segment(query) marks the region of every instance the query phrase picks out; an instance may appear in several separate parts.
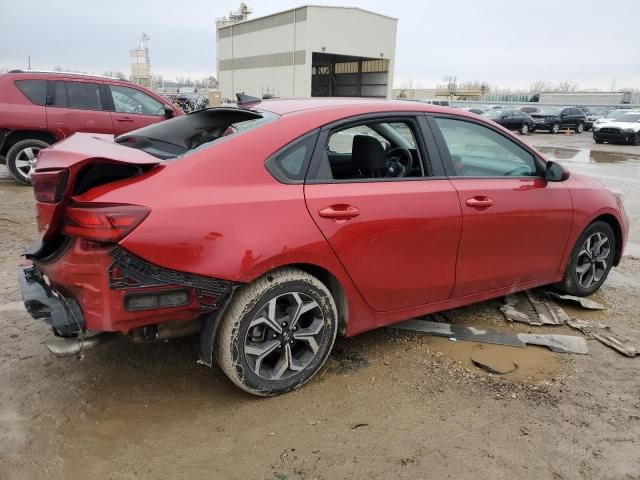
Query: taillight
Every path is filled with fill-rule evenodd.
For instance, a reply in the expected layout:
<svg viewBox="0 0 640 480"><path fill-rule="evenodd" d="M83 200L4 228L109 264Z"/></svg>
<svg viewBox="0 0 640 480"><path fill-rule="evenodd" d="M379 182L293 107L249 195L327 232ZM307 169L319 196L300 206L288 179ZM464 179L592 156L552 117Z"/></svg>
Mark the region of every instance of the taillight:
<svg viewBox="0 0 640 480"><path fill-rule="evenodd" d="M142 222L151 211L144 206L130 205L98 204L72 204L66 210L66 219L63 231L67 235L105 242L117 242L126 236Z"/></svg>
<svg viewBox="0 0 640 480"><path fill-rule="evenodd" d="M30 179L34 190L36 201L46 203L57 203L62 199L67 183L69 175L68 170L55 170L57 171L41 172L37 172L32 175Z"/></svg>

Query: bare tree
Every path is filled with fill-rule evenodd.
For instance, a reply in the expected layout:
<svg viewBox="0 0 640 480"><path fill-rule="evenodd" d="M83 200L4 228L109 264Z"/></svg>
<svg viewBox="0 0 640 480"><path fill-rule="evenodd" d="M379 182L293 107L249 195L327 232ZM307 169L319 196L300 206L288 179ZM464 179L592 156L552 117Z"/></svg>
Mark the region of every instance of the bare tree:
<svg viewBox="0 0 640 480"><path fill-rule="evenodd" d="M578 89L578 84L575 82L565 81L561 81L557 86L556 90L559 92L574 92Z"/></svg>
<svg viewBox="0 0 640 480"><path fill-rule="evenodd" d="M126 80L126 76L123 72L119 71L105 71L103 74L104 76L117 78L122 80Z"/></svg>
<svg viewBox="0 0 640 480"><path fill-rule="evenodd" d="M541 80L538 80L532 83L531 82L529 89L529 93L535 93L533 94L544 92L551 90L551 86L550 84L546 82Z"/></svg>

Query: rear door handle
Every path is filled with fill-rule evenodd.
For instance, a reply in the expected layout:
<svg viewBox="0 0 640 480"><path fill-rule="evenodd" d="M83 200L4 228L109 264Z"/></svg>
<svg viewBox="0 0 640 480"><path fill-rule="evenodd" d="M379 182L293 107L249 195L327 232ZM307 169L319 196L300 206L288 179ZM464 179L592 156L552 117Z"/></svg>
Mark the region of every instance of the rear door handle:
<svg viewBox="0 0 640 480"><path fill-rule="evenodd" d="M133 122L133 119L130 117L119 117L115 119L117 120L115 121L124 122Z"/></svg>
<svg viewBox="0 0 640 480"><path fill-rule="evenodd" d="M494 205L494 201L490 198L482 196L476 196L466 200L466 205L475 208L486 208L490 207Z"/></svg>
<svg viewBox="0 0 640 480"><path fill-rule="evenodd" d="M357 208L350 205L340 204L335 204L337 205L332 205L323 209L319 210L319 215L324 218L330 218L336 220L349 220L360 215L360 213Z"/></svg>

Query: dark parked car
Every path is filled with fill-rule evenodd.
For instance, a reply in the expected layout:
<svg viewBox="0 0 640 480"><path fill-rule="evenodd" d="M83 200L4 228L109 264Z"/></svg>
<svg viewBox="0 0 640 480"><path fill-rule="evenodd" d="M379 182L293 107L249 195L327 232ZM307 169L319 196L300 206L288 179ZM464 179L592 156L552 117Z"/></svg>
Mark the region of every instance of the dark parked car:
<svg viewBox="0 0 640 480"><path fill-rule="evenodd" d="M587 117L587 121L585 126L585 130L590 131L593 127L595 121L603 117L608 113L609 109L605 107L594 107L578 106L578 108L584 112Z"/></svg>
<svg viewBox="0 0 640 480"><path fill-rule="evenodd" d="M582 133L585 129L587 122L587 117L583 111L576 107L540 107L540 111L536 113L531 114L537 130L548 130L552 133L558 133L562 130L569 128L574 130L578 133Z"/></svg>
<svg viewBox="0 0 640 480"><path fill-rule="evenodd" d="M535 130L534 120L527 114L517 109L507 109L499 110L494 108L483 113L484 117L488 118L510 130L516 130L523 134L527 134Z"/></svg>
<svg viewBox="0 0 640 480"><path fill-rule="evenodd" d="M7 168L12 177L20 183L29 184L39 151L78 132L109 134L117 136L184 113L172 105L164 98L145 88L117 78L62 72L26 71L14 70L0 77L0 155L5 155Z"/></svg>

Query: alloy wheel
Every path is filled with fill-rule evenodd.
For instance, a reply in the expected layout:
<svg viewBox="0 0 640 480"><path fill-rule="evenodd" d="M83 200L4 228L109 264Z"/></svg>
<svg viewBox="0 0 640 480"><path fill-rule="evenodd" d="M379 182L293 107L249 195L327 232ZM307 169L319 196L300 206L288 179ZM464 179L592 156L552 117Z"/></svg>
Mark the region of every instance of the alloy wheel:
<svg viewBox="0 0 640 480"><path fill-rule="evenodd" d="M596 232L586 239L579 252L576 267L576 275L579 285L587 289L600 281L607 270L611 247L609 238L603 232Z"/></svg>
<svg viewBox="0 0 640 480"><path fill-rule="evenodd" d="M23 179L29 180L36 167L37 156L42 148L33 146L31 147L27 147L21 150L16 154L15 161L15 167L19 174L25 178Z"/></svg>
<svg viewBox="0 0 640 480"><path fill-rule="evenodd" d="M255 375L266 380L280 380L293 376L307 367L317 354L325 326L324 314L317 301L302 292L290 292L276 296L266 302L258 311L250 323L244 342L245 360Z"/></svg>

